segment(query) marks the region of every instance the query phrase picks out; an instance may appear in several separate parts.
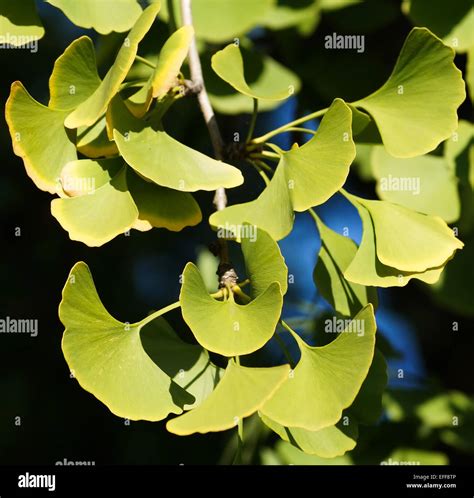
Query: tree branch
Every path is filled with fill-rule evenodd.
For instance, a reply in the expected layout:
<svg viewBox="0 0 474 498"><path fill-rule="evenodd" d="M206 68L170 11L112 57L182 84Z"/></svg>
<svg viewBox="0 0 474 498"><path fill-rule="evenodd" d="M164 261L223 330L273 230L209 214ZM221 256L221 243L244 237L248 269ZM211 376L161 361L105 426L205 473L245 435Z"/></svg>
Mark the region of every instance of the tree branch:
<svg viewBox="0 0 474 498"><path fill-rule="evenodd" d="M216 159L223 160L223 141L215 116L213 109L208 96L203 77L201 62L197 48L195 36L193 36L188 56L192 82L196 88L200 88L197 94L198 101L206 123L208 128ZM182 20L184 25L193 26L191 4L191 0L181 0L181 6ZM224 188L220 187L216 191L214 199L214 205L218 211L223 210L227 204L227 196Z"/></svg>

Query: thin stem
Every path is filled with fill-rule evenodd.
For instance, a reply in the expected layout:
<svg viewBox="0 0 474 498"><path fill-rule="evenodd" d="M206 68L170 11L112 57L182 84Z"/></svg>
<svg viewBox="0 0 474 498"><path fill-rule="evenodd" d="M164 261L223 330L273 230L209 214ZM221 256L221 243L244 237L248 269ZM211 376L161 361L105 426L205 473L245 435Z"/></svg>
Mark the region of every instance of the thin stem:
<svg viewBox="0 0 474 498"><path fill-rule="evenodd" d="M282 350L286 359L292 368L294 368L295 364L295 362L281 337L280 338L277 332L275 335L274 333L274 337L277 342Z"/></svg>
<svg viewBox="0 0 474 498"><path fill-rule="evenodd" d="M138 55L136 55L135 58L137 61L142 63L150 67L151 68L156 69L156 65L149 61L145 58Z"/></svg>
<svg viewBox="0 0 474 498"><path fill-rule="evenodd" d="M246 143L250 142L251 139L255 130L256 123L258 114L258 99L254 98L253 101L253 111L247 137L246 139Z"/></svg>
<svg viewBox="0 0 474 498"><path fill-rule="evenodd" d="M193 35L188 55L191 78L193 82L200 90L197 94L198 101L208 129L214 150L215 156L217 160L222 160L223 141L207 91L204 82L201 63L197 47L195 36ZM191 4L191 0L180 0L183 25L193 26ZM227 197L224 187L219 187L216 191L214 199L214 203L218 211L225 209L227 202Z"/></svg>
<svg viewBox="0 0 474 498"><path fill-rule="evenodd" d="M275 144L270 143L266 143L265 146L271 149L280 156L285 153L285 151L277 145Z"/></svg>
<svg viewBox="0 0 474 498"><path fill-rule="evenodd" d="M296 132L307 133L315 135L318 132L316 131L308 128L298 127L291 127L286 130L287 131Z"/></svg>
<svg viewBox="0 0 474 498"><path fill-rule="evenodd" d="M286 124L266 134L259 137L255 138L250 142L253 144L261 144L266 142L274 136L288 131L288 129L299 125L305 122L318 117L326 113L328 108L323 109L302 117Z"/></svg>
<svg viewBox="0 0 474 498"><path fill-rule="evenodd" d="M248 156L253 160L258 159L268 159L275 162L279 162L281 157L275 154L265 151L264 151L260 153L252 153Z"/></svg>
<svg viewBox="0 0 474 498"><path fill-rule="evenodd" d="M138 326L142 327L159 317L171 311L180 307L181 305L179 301L178 301L149 315L144 319L132 325L133 326Z"/></svg>
<svg viewBox="0 0 474 498"><path fill-rule="evenodd" d="M248 304L251 300L250 296L249 296L241 289L239 285L234 285L232 288L232 292L240 298L245 304Z"/></svg>

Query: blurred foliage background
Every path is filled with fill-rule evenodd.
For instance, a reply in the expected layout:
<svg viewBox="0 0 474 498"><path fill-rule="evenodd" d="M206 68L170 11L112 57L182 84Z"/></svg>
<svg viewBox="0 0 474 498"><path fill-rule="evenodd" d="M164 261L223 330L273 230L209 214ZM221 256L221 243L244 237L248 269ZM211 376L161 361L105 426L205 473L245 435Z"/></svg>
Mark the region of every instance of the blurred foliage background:
<svg viewBox="0 0 474 498"><path fill-rule="evenodd" d="M1 334L0 339L0 464L53 464L58 461L92 461L99 464L159 464L228 463L233 458L234 432L182 438L167 433L163 423L127 422L114 416L71 378L61 351L62 326L56 313L68 271L79 259L89 263L104 304L121 321L136 321L155 309L175 301L179 292L179 275L187 261L197 261L212 279L216 263L206 247L215 239L206 222L177 234L159 230L119 237L98 250L71 241L50 213L49 194L39 191L27 177L21 160L14 155L3 114L0 129L1 170L0 197L2 256L0 260L0 316L39 319L39 336ZM246 463L373 463L391 460L415 460L424 463L474 463L474 425L472 353L474 349L474 269L471 201L461 200L465 248L448 267L446 281L438 291L411 282L407 287L378 290L381 304L377 314L380 335L379 345L389 361L389 381L383 418L374 426L361 427L358 446L349 454L330 461L305 455L273 437L254 417L246 421ZM327 0L280 0L272 13L251 21L242 44L254 53L248 69L262 85L287 77L288 70L298 74L302 85L297 95L276 109L268 109L259 118L257 131L262 133L313 110L328 106L336 96L351 101L368 95L388 78L403 42L413 25L426 25L443 37L466 15L465 1L452 2L451 16L426 17L422 2L412 2L411 18L409 3L389 0L354 2ZM12 82L20 79L37 99L46 103L48 78L55 60L73 39L87 33L97 44L101 69L108 68L124 34L102 35L73 26L61 12L48 4L37 2L46 31L36 54L22 49L0 50L0 98L3 108ZM302 333L312 336L328 308L313 286L312 274L320 242L312 221L301 214L291 235L280 243L296 285L291 286L284 316L300 320ZM229 95L209 69L209 56L222 46L210 33L207 40L201 39L205 73L226 141L232 141L235 132L246 133L251 101ZM181 100L166 118L167 131L183 142L211 155L210 141L196 102L191 97ZM332 228L348 227L358 243L361 229L358 217L338 195L317 211ZM347 189L371 199L376 197L373 173L361 147ZM323 49L325 34L365 34L365 52ZM245 185L229 192L229 204L251 200L262 189L260 178L244 163ZM140 52L152 59L154 47L168 37L168 26L162 19L148 36ZM205 219L212 212L212 193L197 194ZM456 65L464 72L473 46L456 54ZM458 111L460 119L472 121L472 105L468 98ZM265 362L279 361L271 344L265 351ZM298 136L281 135L279 145L288 147ZM434 11L445 2L428 2ZM453 427L453 417L460 418L460 425ZM144 66L135 66L136 75Z"/></svg>

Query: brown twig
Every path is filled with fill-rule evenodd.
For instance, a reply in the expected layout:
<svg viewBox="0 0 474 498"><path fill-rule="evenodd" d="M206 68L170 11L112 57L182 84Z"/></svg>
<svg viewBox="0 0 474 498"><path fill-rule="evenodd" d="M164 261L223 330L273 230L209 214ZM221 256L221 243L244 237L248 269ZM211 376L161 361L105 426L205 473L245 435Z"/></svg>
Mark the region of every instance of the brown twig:
<svg viewBox="0 0 474 498"><path fill-rule="evenodd" d="M197 95L199 104L209 131L216 159L223 160L223 141L216 119L204 82L201 63L196 43L195 37L193 37L188 56L191 78L195 87L200 89ZM191 5L191 0L181 0L181 6L182 20L184 25L193 25ZM223 210L227 204L227 196L224 188L220 187L215 191L214 204L218 211Z"/></svg>

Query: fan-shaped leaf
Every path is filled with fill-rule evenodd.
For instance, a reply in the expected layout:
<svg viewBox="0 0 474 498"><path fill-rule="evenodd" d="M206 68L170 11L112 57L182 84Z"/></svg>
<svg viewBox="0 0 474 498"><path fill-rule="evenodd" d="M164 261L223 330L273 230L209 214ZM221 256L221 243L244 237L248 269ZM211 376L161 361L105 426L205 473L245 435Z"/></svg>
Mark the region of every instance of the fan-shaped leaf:
<svg viewBox="0 0 474 498"><path fill-rule="evenodd" d="M283 100L292 95L295 91L295 87L297 80L291 85L282 87L278 89L273 88L269 91L259 92L258 89L252 89L247 83L245 76L244 61L239 47L234 44L230 44L222 50L216 53L212 58L212 68L218 74L220 78L224 80L240 93L256 99L269 100Z"/></svg>
<svg viewBox="0 0 474 498"><path fill-rule="evenodd" d="M293 226L294 215L284 169L283 165L279 164L269 184L255 201L230 206L220 211L213 213L209 219L209 223L214 227L218 229L222 227L239 226L246 222L261 228L271 235L274 240L280 240L290 233Z"/></svg>
<svg viewBox="0 0 474 498"><path fill-rule="evenodd" d="M189 435L197 432L202 433L221 431L237 426L239 421L255 413L285 380L289 371L289 366L285 365L269 368L250 368L237 365L234 361L230 360L223 377L212 394L200 405L192 411L168 421L166 426L169 432L179 435Z"/></svg>
<svg viewBox="0 0 474 498"><path fill-rule="evenodd" d="M180 414L185 404L193 403L193 397L176 384L152 361L143 348L140 337L141 323L132 324L122 323L113 318L103 306L95 288L89 269L85 263L80 262L73 267L63 292L63 297L59 310L60 319L65 326L65 330L62 343L63 353L71 371L82 387L103 402L115 415L133 420L162 420L170 413Z"/></svg>
<svg viewBox="0 0 474 498"><path fill-rule="evenodd" d="M450 136L457 128L457 109L465 98L465 91L461 73L453 63L454 51L425 28L414 28L407 37L392 73L387 82L378 91L352 104L369 112L376 122L387 151L395 157L412 157L424 154L436 148L438 144Z"/></svg>
<svg viewBox="0 0 474 498"><path fill-rule="evenodd" d="M382 287L399 286L404 286L413 278L418 279L430 284L436 283L444 267L444 265L437 268L433 268L423 272L406 272L399 269L383 265L377 257L376 239L373 222L369 211L355 200L353 196L351 198L353 203L356 207L361 218L363 226L363 233L361 242L357 252L354 258L344 273L344 277L351 282L358 283L362 285Z"/></svg>
<svg viewBox="0 0 474 498"><path fill-rule="evenodd" d="M401 206L384 201L376 201L358 198L359 202L363 204L369 212L373 222L376 240L377 256L382 264L410 272L421 272L444 265L453 256L455 251L463 247L463 243L455 237L453 232L444 221L437 217L421 214Z"/></svg>
<svg viewBox="0 0 474 498"><path fill-rule="evenodd" d="M285 171L294 210L299 211L304 211L311 207L324 203L342 187L349 173L350 165L355 157L355 146L352 138L351 123L352 113L348 106L340 99L335 99L322 121L315 136L308 142L301 147L292 149L283 155L282 161Z"/></svg>
<svg viewBox="0 0 474 498"><path fill-rule="evenodd" d="M244 257L247 272L247 276L251 282L251 296L255 297L261 294L274 282L279 282L282 294L286 293L288 286L288 270L278 244L273 240L271 236L261 229L256 229L255 237L242 237L242 241L241 246Z"/></svg>
<svg viewBox="0 0 474 498"><path fill-rule="evenodd" d="M71 43L60 57L56 60L52 74L49 81L50 95L49 107L56 109L71 110L75 108L84 101L88 99L97 89L101 83L97 70L96 59L94 47L91 39L86 36L82 36Z"/></svg>
<svg viewBox="0 0 474 498"><path fill-rule="evenodd" d="M243 177L238 169L225 163L213 159L180 143L162 130L155 130L149 127L145 127L146 123L135 118L128 110L120 98L115 98L109 110L109 119L114 129L114 137L121 154L125 160L132 168L143 176L162 186L187 192L201 190L214 190L219 187L231 188L240 185L243 181Z"/></svg>
<svg viewBox="0 0 474 498"><path fill-rule="evenodd" d="M28 175L40 189L52 193L61 191L59 180L61 170L67 162L77 159L76 148L63 124L68 111L54 110L44 106L33 99L20 82L13 82L7 103L5 115L9 128L15 154L22 158Z"/></svg>
<svg viewBox="0 0 474 498"><path fill-rule="evenodd" d="M54 199L51 204L51 213L68 233L71 239L80 241L91 247L100 246L132 228L138 217L138 210L128 189L126 177L126 168L124 167L111 181L98 188L90 194L70 198Z"/></svg>
<svg viewBox="0 0 474 498"><path fill-rule="evenodd" d="M106 118L105 116L90 127L82 127L78 128L76 146L79 152L88 157L95 158L118 155L119 151L114 141L109 140L106 127Z"/></svg>
<svg viewBox="0 0 474 498"><path fill-rule="evenodd" d="M196 266L189 262L183 273L183 283L180 296L183 317L199 343L208 350L228 357L249 354L261 348L273 335L280 316L283 301L280 286L277 282L272 283L267 289L248 304L240 305L236 303L232 294L227 301L219 301L211 297L207 291L203 280Z"/></svg>
<svg viewBox="0 0 474 498"><path fill-rule="evenodd" d="M301 351L301 359L287 380L261 409L262 414L278 423L287 427L298 427L312 431L316 431L335 424L340 420L343 410L352 404L368 373L374 353L376 325L372 305L369 304L357 314L355 318L335 340L323 347L309 347L295 332L293 335ZM363 333L355 332L362 329Z"/></svg>

